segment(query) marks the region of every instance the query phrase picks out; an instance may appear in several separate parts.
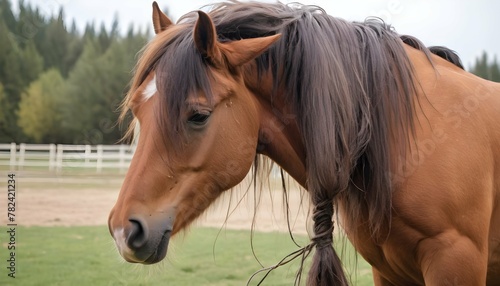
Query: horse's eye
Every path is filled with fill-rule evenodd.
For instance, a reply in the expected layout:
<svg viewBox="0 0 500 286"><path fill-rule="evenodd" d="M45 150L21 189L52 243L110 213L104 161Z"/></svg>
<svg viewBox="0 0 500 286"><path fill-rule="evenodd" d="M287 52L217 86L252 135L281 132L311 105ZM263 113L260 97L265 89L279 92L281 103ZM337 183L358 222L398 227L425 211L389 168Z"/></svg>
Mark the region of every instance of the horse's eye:
<svg viewBox="0 0 500 286"><path fill-rule="evenodd" d="M210 112L196 112L188 118L188 123L196 127L201 127L205 125L210 116Z"/></svg>

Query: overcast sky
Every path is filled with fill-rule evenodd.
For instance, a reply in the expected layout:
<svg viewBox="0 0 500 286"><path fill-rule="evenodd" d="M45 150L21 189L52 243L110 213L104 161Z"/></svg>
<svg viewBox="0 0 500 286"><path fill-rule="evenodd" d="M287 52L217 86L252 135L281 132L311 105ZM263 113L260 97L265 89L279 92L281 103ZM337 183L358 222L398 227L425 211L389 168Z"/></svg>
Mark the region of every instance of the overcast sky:
<svg viewBox="0 0 500 286"><path fill-rule="evenodd" d="M444 45L458 52L467 69L484 50L491 55L497 55L500 61L500 1L496 0L387 0L304 0L302 1L281 1L285 2L299 2L303 4L313 4L322 7L331 15L349 20L361 21L370 16L378 16L394 26L398 33L416 36L427 45ZM46 14L56 13L59 7L63 5L67 22L75 18L78 27L82 28L86 22L95 21L96 25L103 21L109 27L114 15L118 16L121 29L126 30L130 23L152 31L151 16L151 1L145 0L124 0L120 1L104 0L26 0L37 5ZM163 8L168 7L170 15L175 19L188 12L199 8L215 1L207 0L158 0L159 5ZM12 0L14 5L17 6L17 0Z"/></svg>

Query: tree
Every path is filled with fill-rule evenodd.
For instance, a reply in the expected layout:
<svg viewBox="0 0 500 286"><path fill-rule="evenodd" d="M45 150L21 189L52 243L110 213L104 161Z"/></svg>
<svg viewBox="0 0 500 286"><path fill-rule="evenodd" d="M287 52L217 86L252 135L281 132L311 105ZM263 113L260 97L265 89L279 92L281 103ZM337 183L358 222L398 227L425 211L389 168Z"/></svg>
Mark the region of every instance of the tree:
<svg viewBox="0 0 500 286"><path fill-rule="evenodd" d="M11 33L4 21L0 18L0 82L3 84L9 100L17 101L19 92L22 85L22 76L20 73L20 65L19 63L21 59L20 51L18 46L11 36Z"/></svg>
<svg viewBox="0 0 500 286"><path fill-rule="evenodd" d="M12 117L12 113L11 106L9 102L3 86L0 82L0 138L0 142L11 142L13 138L10 135L8 131L10 130L10 126L12 125L9 119L13 118Z"/></svg>
<svg viewBox="0 0 500 286"><path fill-rule="evenodd" d="M116 143L122 135L116 126L118 115L117 109L126 91L126 87L131 75L130 72L133 66L135 53L144 45L146 38L140 34L125 40L114 40L110 46L104 54L99 55L100 45L93 41L88 40L86 44L82 55L68 78L68 100L66 108L64 121L69 133L74 135L75 143L86 144ZM82 90L81 86L87 87Z"/></svg>
<svg viewBox="0 0 500 286"><path fill-rule="evenodd" d="M19 117L18 124L21 127L25 134L32 138L38 143L54 143L59 141L61 131L61 108L63 104L64 81L58 69L52 68L41 75L38 80L30 84L26 92L22 94L18 114Z"/></svg>
<svg viewBox="0 0 500 286"><path fill-rule="evenodd" d="M64 62L65 69L67 72L64 76L68 76L69 72L73 69L76 63L81 55L82 54L85 41L75 32L70 34L69 33L68 48Z"/></svg>
<svg viewBox="0 0 500 286"><path fill-rule="evenodd" d="M44 69L48 69L54 67L59 69L62 75L66 76L69 72L68 68L65 64L65 60L67 57L68 49L71 39L64 25L63 18L64 13L62 7L57 18L51 18L46 27L41 28L39 33L36 35L39 42L38 49L44 60Z"/></svg>
<svg viewBox="0 0 500 286"><path fill-rule="evenodd" d="M20 133L16 125L15 114L15 110L19 101L19 95L23 86L23 77L20 71L20 67L21 57L19 48L17 44L11 36L11 33L3 19L0 17L0 83L2 86L2 105L0 108L0 117L4 119L0 126L0 139L3 142L10 142L15 141L20 137Z"/></svg>
<svg viewBox="0 0 500 286"><path fill-rule="evenodd" d="M29 41L25 48L21 52L21 58L19 63L20 65L20 74L24 76L22 78L23 86L27 86L33 81L37 79L40 74L43 70L43 58L39 54L33 41Z"/></svg>
<svg viewBox="0 0 500 286"><path fill-rule="evenodd" d="M5 23L9 29L9 30L14 31L15 26L16 28L17 23L16 19L12 11L10 1L8 0L0 0L0 19L4 19Z"/></svg>
<svg viewBox="0 0 500 286"><path fill-rule="evenodd" d="M495 57L492 64L491 63L490 70L491 80L496 82L500 82L500 66L497 61L497 58Z"/></svg>
<svg viewBox="0 0 500 286"><path fill-rule="evenodd" d="M494 57L493 61L490 63L488 56L486 52L482 52L484 53L480 56L482 57L477 58L474 67L471 68L470 71L480 77L493 81L500 82L500 68L496 57Z"/></svg>
<svg viewBox="0 0 500 286"><path fill-rule="evenodd" d="M73 69L70 73L67 82L66 98L65 105L63 109L63 129L74 138L74 143L88 143L83 141L87 132L91 129L92 115L92 98L96 97L100 79L97 77L95 72L99 65L97 59L99 55L99 47L95 40L91 39L87 39L83 49L82 55L79 58ZM86 88L82 89L83 85ZM96 144L101 142L96 142Z"/></svg>
<svg viewBox="0 0 500 286"><path fill-rule="evenodd" d="M29 2L19 1L19 13L17 19L17 25L16 29L11 29L11 32L15 34L15 38L19 46L23 48L30 42L34 41L38 52L41 45L38 44L44 41L43 36L43 32L47 24L45 17L41 14L38 8L33 8Z"/></svg>

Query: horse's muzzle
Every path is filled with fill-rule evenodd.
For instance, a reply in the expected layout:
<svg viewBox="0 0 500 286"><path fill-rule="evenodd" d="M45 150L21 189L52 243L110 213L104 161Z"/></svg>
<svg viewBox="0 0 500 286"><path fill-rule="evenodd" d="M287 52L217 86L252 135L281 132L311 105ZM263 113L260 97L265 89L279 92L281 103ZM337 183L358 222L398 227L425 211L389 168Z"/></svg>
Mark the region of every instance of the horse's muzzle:
<svg viewBox="0 0 500 286"><path fill-rule="evenodd" d="M159 213L136 215L131 215L124 226L120 226L113 228L110 224L110 231L116 243L118 249L121 255L126 261L134 263L151 264L159 262L166 256L169 240L171 235L174 217L164 212Z"/></svg>

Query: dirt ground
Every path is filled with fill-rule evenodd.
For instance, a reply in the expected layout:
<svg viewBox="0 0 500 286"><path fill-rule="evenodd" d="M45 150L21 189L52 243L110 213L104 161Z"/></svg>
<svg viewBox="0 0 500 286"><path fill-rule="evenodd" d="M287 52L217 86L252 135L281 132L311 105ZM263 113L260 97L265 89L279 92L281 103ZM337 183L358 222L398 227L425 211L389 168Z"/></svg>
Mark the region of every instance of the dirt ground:
<svg viewBox="0 0 500 286"><path fill-rule="evenodd" d="M42 183L34 186L28 186L18 185L16 199L16 221L18 225L29 226L67 226L90 225L106 225L109 212L114 205L119 191L119 184L108 185L104 184L97 187L68 187L57 185L51 186ZM252 189L247 196L243 196L246 188L239 187L227 192L194 223L195 225L221 228L250 230L254 216L254 204L255 200ZM288 231L281 188L263 188L255 219L255 230L260 231ZM289 192L290 218L290 223L294 233L299 234L306 234L311 225L308 215L308 197L293 186ZM0 218L0 223L4 225L7 223L7 217L3 214ZM7 205L6 194L0 200L1 205Z"/></svg>

